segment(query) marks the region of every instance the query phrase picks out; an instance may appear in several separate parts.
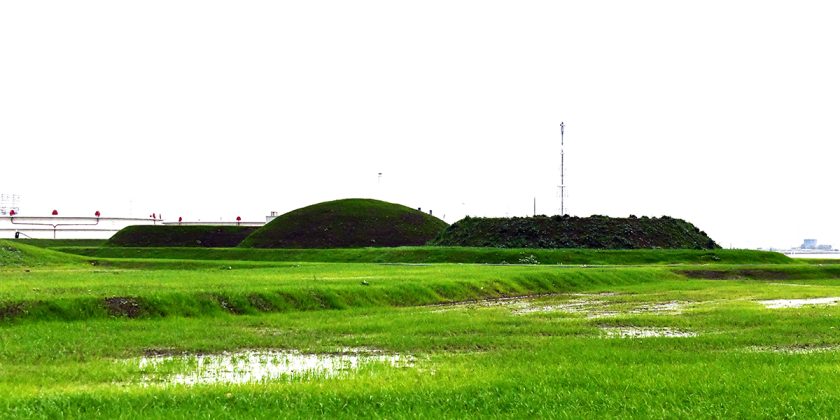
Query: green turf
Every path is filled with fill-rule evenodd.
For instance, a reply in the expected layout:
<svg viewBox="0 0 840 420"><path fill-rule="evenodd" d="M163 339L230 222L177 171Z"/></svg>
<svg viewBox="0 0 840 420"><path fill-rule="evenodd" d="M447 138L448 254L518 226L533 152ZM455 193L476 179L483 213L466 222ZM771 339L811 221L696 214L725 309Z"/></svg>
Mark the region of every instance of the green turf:
<svg viewBox="0 0 840 420"><path fill-rule="evenodd" d="M433 216L402 205L369 199L345 199L315 204L281 215L246 238L239 246L243 247L266 248L351 248L375 246L384 247L423 245L432 239L448 225L444 222Z"/></svg>
<svg viewBox="0 0 840 420"><path fill-rule="evenodd" d="M377 263L471 263L494 264L543 264L604 265L727 264L789 264L797 262L779 253L748 250L648 250L537 249L480 248L460 247L431 247L420 247L325 249L258 249L238 248L234 249L158 248L65 247L54 248L66 252L96 258L135 258L201 260L303 262L354 262Z"/></svg>
<svg viewBox="0 0 840 420"><path fill-rule="evenodd" d="M106 245L104 244L108 241L104 239L35 239L28 238L24 239L17 239L11 242L18 243L22 243L28 245L32 245L44 248L49 248L65 246L96 247Z"/></svg>
<svg viewBox="0 0 840 420"><path fill-rule="evenodd" d="M158 259L130 260L101 258L95 266L88 260L12 242L11 263L0 268L0 418L463 418L486 417L525 418L831 418L840 402L840 378L836 373L840 355L840 305L808 305L785 309L767 309L759 300L840 297L840 273L836 266L789 262L767 263L757 258L766 254L735 253L742 262L673 265L584 267L535 265L315 263ZM314 374L247 384L167 385L170 376L196 371L195 356L259 349L293 350L308 354L336 354L359 348L412 358L412 364L396 368L378 362L332 377ZM686 337L617 338L608 334L635 328L641 331L679 331ZM190 358L155 368L141 367L139 357L158 354ZM494 297L540 295L522 301ZM454 301L469 302L456 305L431 305Z"/></svg>
<svg viewBox="0 0 840 420"><path fill-rule="evenodd" d="M83 258L77 256L23 243L16 240L0 240L0 269L11 267L23 267L52 265L81 264L87 261Z"/></svg>

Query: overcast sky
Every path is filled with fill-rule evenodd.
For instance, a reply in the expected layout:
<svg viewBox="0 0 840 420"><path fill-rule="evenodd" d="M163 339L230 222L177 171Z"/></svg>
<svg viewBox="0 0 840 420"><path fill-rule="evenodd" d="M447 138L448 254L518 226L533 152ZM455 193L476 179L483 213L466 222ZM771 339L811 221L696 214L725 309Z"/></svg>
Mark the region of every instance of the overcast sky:
<svg viewBox="0 0 840 420"><path fill-rule="evenodd" d="M283 212L324 200L352 197L379 198L429 210L451 223L464 216L523 216L532 214L534 197L539 214L559 213L560 122L565 120L567 209L571 215L669 215L693 222L725 247L794 246L807 237L840 246L840 201L837 181L840 103L840 7L829 1L415 1L103 1L7 1L0 4L0 192L21 194L21 214L89 215L98 210L108 216L163 214L166 219L205 220L263 220L270 210Z"/></svg>

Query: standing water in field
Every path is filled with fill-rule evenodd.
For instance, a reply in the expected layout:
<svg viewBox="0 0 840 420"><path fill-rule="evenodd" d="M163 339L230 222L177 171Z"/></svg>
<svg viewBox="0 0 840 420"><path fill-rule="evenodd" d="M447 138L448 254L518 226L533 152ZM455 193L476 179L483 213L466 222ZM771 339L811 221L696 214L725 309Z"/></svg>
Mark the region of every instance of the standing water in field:
<svg viewBox="0 0 840 420"><path fill-rule="evenodd" d="M840 297L825 297L824 298L792 299L763 300L758 302L762 304L767 308L771 309L790 308L797 308L808 305L824 305L828 306L835 305L840 301Z"/></svg>
<svg viewBox="0 0 840 420"><path fill-rule="evenodd" d="M663 337L675 338L696 337L698 334L694 332L681 330L665 327L602 327L601 329L607 338L640 338Z"/></svg>
<svg viewBox="0 0 840 420"><path fill-rule="evenodd" d="M558 312L581 315L587 318L597 318L612 317L624 315L678 315L691 303L680 301L652 302L629 302L618 299L611 299L622 295L612 292L602 292L600 293L587 293L555 294L535 296L511 297L436 305L443 309L437 309L436 312L448 310L468 308L501 307L509 308L512 314L517 315Z"/></svg>
<svg viewBox="0 0 840 420"><path fill-rule="evenodd" d="M150 356L134 359L129 363L136 363L142 374L142 383L146 385L156 384L167 385L234 384L257 383L281 379L322 378L337 377L358 370L364 366L379 364L396 368L413 367L414 357L392 354L385 354L372 350L346 349L346 351L334 354L305 354L298 351L254 350L230 353L199 355L168 355Z"/></svg>

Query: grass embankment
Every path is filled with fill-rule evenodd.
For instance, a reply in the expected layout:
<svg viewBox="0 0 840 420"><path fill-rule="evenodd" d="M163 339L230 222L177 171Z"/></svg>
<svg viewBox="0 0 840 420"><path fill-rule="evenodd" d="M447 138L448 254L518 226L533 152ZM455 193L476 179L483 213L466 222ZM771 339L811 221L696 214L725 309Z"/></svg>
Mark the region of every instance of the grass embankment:
<svg viewBox="0 0 840 420"><path fill-rule="evenodd" d="M163 248L64 247L60 247L55 250L95 258L173 259L188 260L303 262L418 263L539 264L599 265L656 265L679 264L792 264L796 261L779 253L748 250L646 250L540 249L479 248L461 247L420 247L325 249L259 249L237 248L233 249Z"/></svg>
<svg viewBox="0 0 840 420"><path fill-rule="evenodd" d="M16 243L22 243L26 245L31 245L44 248L65 247L96 247L105 245L108 240L102 239L43 239L21 238L9 242Z"/></svg>
<svg viewBox="0 0 840 420"><path fill-rule="evenodd" d="M0 290L0 320L7 322L15 321L72 320L117 317L218 316L228 314L240 315L273 312L424 305L448 302L569 291L584 287L613 286L678 277L662 270L642 268L617 272L599 269L559 269L555 267L519 266L504 267L468 266L390 266L359 264L289 264L282 267L239 269L224 267L184 270L130 270L103 268L79 270L30 269L5 272Z"/></svg>
<svg viewBox="0 0 840 420"><path fill-rule="evenodd" d="M257 229L256 227L236 226L188 225L137 225L124 228L119 231L107 241L107 246L130 247L234 247Z"/></svg>
<svg viewBox="0 0 840 420"><path fill-rule="evenodd" d="M279 216L252 234L241 243L240 247L269 248L350 248L376 246L385 247L423 245L436 237L448 224L433 216L402 205L369 199L345 199L311 205Z"/></svg>
<svg viewBox="0 0 840 420"><path fill-rule="evenodd" d="M184 316L195 317L332 309L415 306L448 302L563 292L677 279L803 280L840 278L840 267L790 264L756 265L739 265L644 267L633 268L520 265L405 265L306 263L271 263L268 267L258 262L232 262L185 260L146 260L154 270L128 269L124 267L144 267L143 263L129 260L105 260L95 267L86 265L58 268L7 269L2 273L4 280L0 290L0 319L6 322L56 320L76 320L115 317L131 318Z"/></svg>
<svg viewBox="0 0 840 420"><path fill-rule="evenodd" d="M500 218L466 218L455 223L442 232L431 244L446 246L497 247L514 248L575 248L620 249L656 248L677 249L715 249L720 248L707 234L688 222L664 216L660 218L637 217L617 218L596 215L591 217L547 216Z"/></svg>
<svg viewBox="0 0 840 420"><path fill-rule="evenodd" d="M76 265L81 264L87 260L79 256L55 251L36 246L24 244L18 241L4 240L0 240L0 269L12 267L29 267L51 265Z"/></svg>

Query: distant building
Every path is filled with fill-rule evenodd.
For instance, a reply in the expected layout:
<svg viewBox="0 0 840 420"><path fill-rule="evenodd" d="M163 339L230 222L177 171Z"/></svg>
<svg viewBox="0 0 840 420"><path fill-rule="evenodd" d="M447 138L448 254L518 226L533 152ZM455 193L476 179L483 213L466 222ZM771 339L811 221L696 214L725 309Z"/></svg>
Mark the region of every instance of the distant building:
<svg viewBox="0 0 840 420"><path fill-rule="evenodd" d="M802 249L809 249L814 250L812 249L817 249L817 239L805 239L803 244L799 247Z"/></svg>
<svg viewBox="0 0 840 420"><path fill-rule="evenodd" d="M158 216L154 218L111 217L89 216L60 216L56 213L48 216L21 216L17 214L0 215L0 239L23 238L48 239L108 239L119 230L132 225L203 225L226 226L245 226L260 227L265 224L260 221L249 222L245 221L194 222L186 221L175 221L167 222Z"/></svg>
<svg viewBox="0 0 840 420"><path fill-rule="evenodd" d="M37 216L21 216L17 214L0 215L0 238L6 239L17 238L56 239L107 239L122 228L131 225L144 225L161 223L161 219L120 217L78 216L61 216L57 215Z"/></svg>
<svg viewBox="0 0 840 420"><path fill-rule="evenodd" d="M817 245L816 249L819 250L828 251L832 251L833 249L832 245L820 244L821 245Z"/></svg>
<svg viewBox="0 0 840 420"><path fill-rule="evenodd" d="M20 213L20 208L18 203L20 202L20 196L16 194L0 194L0 216L8 215L13 213Z"/></svg>
<svg viewBox="0 0 840 420"><path fill-rule="evenodd" d="M272 211L271 210L270 215L266 216L266 223L268 223L275 219L278 215L278 212L276 211Z"/></svg>

